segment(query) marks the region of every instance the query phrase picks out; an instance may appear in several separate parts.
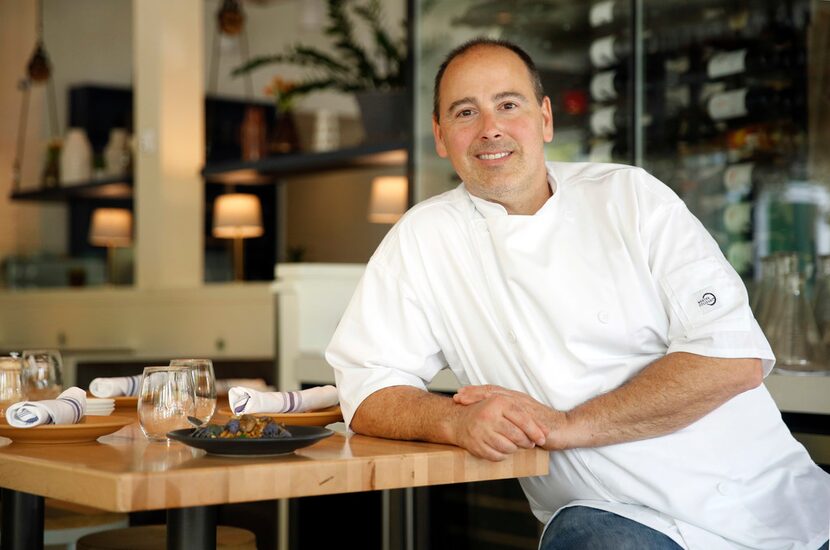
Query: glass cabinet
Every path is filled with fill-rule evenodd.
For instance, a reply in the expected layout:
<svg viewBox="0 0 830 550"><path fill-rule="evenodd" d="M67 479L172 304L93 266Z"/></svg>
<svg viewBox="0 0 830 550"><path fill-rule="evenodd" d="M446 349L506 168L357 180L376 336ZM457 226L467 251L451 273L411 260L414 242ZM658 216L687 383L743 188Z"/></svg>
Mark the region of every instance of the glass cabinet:
<svg viewBox="0 0 830 550"><path fill-rule="evenodd" d="M816 291L830 280L819 267L830 250L830 57L830 2L813 0L468 0L450 2L416 1L415 44L414 198L416 202L456 186L459 182L449 163L435 154L431 129L433 77L444 56L456 45L477 36L509 39L524 47L537 63L554 112L555 141L547 146L547 160L613 162L641 166L672 188L707 229L748 287L755 312L784 368L791 355L797 372L825 372L830 342L830 303ZM816 310L816 327L803 312L808 306ZM764 263L768 284L760 284Z"/></svg>
<svg viewBox="0 0 830 550"><path fill-rule="evenodd" d="M474 36L506 38L522 45L535 58L554 109L555 138L547 153L548 160L619 162L642 166L674 189L712 234L738 272L748 280L759 276L760 258L777 251L798 251L802 270L811 275L816 256L829 253L827 180L830 152L824 139L830 119L828 68L830 9L826 2L803 0L512 0L471 0L452 2L418 1L416 22L415 197L416 202L454 187L458 182L448 162L435 155L430 123L433 79L442 58L455 46Z"/></svg>

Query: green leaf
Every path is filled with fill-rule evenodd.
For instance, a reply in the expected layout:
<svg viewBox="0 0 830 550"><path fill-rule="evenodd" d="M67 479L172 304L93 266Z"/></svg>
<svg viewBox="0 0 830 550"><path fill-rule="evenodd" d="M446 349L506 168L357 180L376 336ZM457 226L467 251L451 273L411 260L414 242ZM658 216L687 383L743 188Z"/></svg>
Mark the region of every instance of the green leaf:
<svg viewBox="0 0 830 550"><path fill-rule="evenodd" d="M331 47L339 56L317 48L300 45L289 46L282 54L259 56L234 69L231 75L238 76L272 64L286 64L309 68L316 73L302 83L291 95L295 96L328 87L342 91L353 91L403 87L405 83L403 71L406 61L406 37L396 42L391 37L383 24L381 6L379 0L368 0L360 5L354 0L327 0L328 20L323 33L330 38ZM356 18L368 24L375 49L373 54L355 39L354 23Z"/></svg>

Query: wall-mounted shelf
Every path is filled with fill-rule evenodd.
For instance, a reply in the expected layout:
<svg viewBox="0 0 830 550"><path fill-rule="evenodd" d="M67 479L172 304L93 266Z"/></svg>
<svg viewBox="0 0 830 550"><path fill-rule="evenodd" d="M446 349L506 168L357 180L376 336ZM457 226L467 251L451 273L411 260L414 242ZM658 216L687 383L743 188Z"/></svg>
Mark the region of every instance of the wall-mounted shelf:
<svg viewBox="0 0 830 550"><path fill-rule="evenodd" d="M384 144L363 145L332 151L317 153L298 153L269 157L256 161L234 161L210 163L201 172L207 183L232 184L257 184L274 183L275 177L295 175L316 172L384 166L403 166L407 159L406 143L401 142L392 142ZM131 199L133 195L133 176L118 176L101 178L54 188L18 191L11 194L11 199L20 201L63 202L78 200L113 199Z"/></svg>
<svg viewBox="0 0 830 550"><path fill-rule="evenodd" d="M208 183L238 184L273 183L276 176L286 176L325 171L384 166L400 166L405 165L407 158L406 142L389 142L381 144L361 145L328 152L287 154L269 157L256 161L240 161L213 163L207 164L201 173Z"/></svg>
<svg viewBox="0 0 830 550"><path fill-rule="evenodd" d="M99 178L87 181L51 188L13 192L10 196L11 200L49 202L65 202L75 200L108 199L132 199L133 176L110 176L112 177Z"/></svg>

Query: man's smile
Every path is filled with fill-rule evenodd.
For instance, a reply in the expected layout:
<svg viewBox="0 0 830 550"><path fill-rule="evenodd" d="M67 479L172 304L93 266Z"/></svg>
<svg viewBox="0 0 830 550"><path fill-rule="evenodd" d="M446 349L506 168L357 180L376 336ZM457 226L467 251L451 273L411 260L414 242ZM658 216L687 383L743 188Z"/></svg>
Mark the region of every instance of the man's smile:
<svg viewBox="0 0 830 550"><path fill-rule="evenodd" d="M507 157L513 153L510 151L501 151L503 152L484 153L480 153L474 156L479 159L482 160L496 160Z"/></svg>

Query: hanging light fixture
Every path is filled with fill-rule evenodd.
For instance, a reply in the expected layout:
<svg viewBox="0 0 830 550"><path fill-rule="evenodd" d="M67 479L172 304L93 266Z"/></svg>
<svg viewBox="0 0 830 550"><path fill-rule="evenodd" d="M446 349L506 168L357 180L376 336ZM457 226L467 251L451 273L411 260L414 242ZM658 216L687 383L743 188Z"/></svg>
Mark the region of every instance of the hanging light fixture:
<svg viewBox="0 0 830 550"><path fill-rule="evenodd" d="M220 8L216 14L217 27L213 37L208 71L209 77L207 91L208 96L216 94L218 90L218 76L220 57L220 42L222 36L232 38L238 36L240 52L243 64L249 60L248 41L245 23L246 18L239 0L223 0ZM206 157L210 159L212 146L211 139L215 134L213 130L216 117L213 104L209 102L205 122L207 129ZM253 95L253 82L249 73L244 80L246 98L250 99Z"/></svg>
<svg viewBox="0 0 830 550"><path fill-rule="evenodd" d="M243 30L245 17L238 0L224 0L222 5L217 15L219 27L222 33L231 36L239 34Z"/></svg>
<svg viewBox="0 0 830 550"><path fill-rule="evenodd" d="M36 85L46 84L49 106L48 114L50 131L52 138L50 145L50 152L55 146L59 133L57 126L57 115L54 82L52 78L52 65L45 47L43 35L43 2L39 0L37 4L36 23L36 31L37 39L34 51L26 67L26 74L19 84L19 88L22 93L22 102L19 120L17 146L13 168L13 192L20 191L23 158L25 149L25 141L31 86ZM57 178L53 178L48 174L44 174L44 181L49 184L57 183Z"/></svg>

